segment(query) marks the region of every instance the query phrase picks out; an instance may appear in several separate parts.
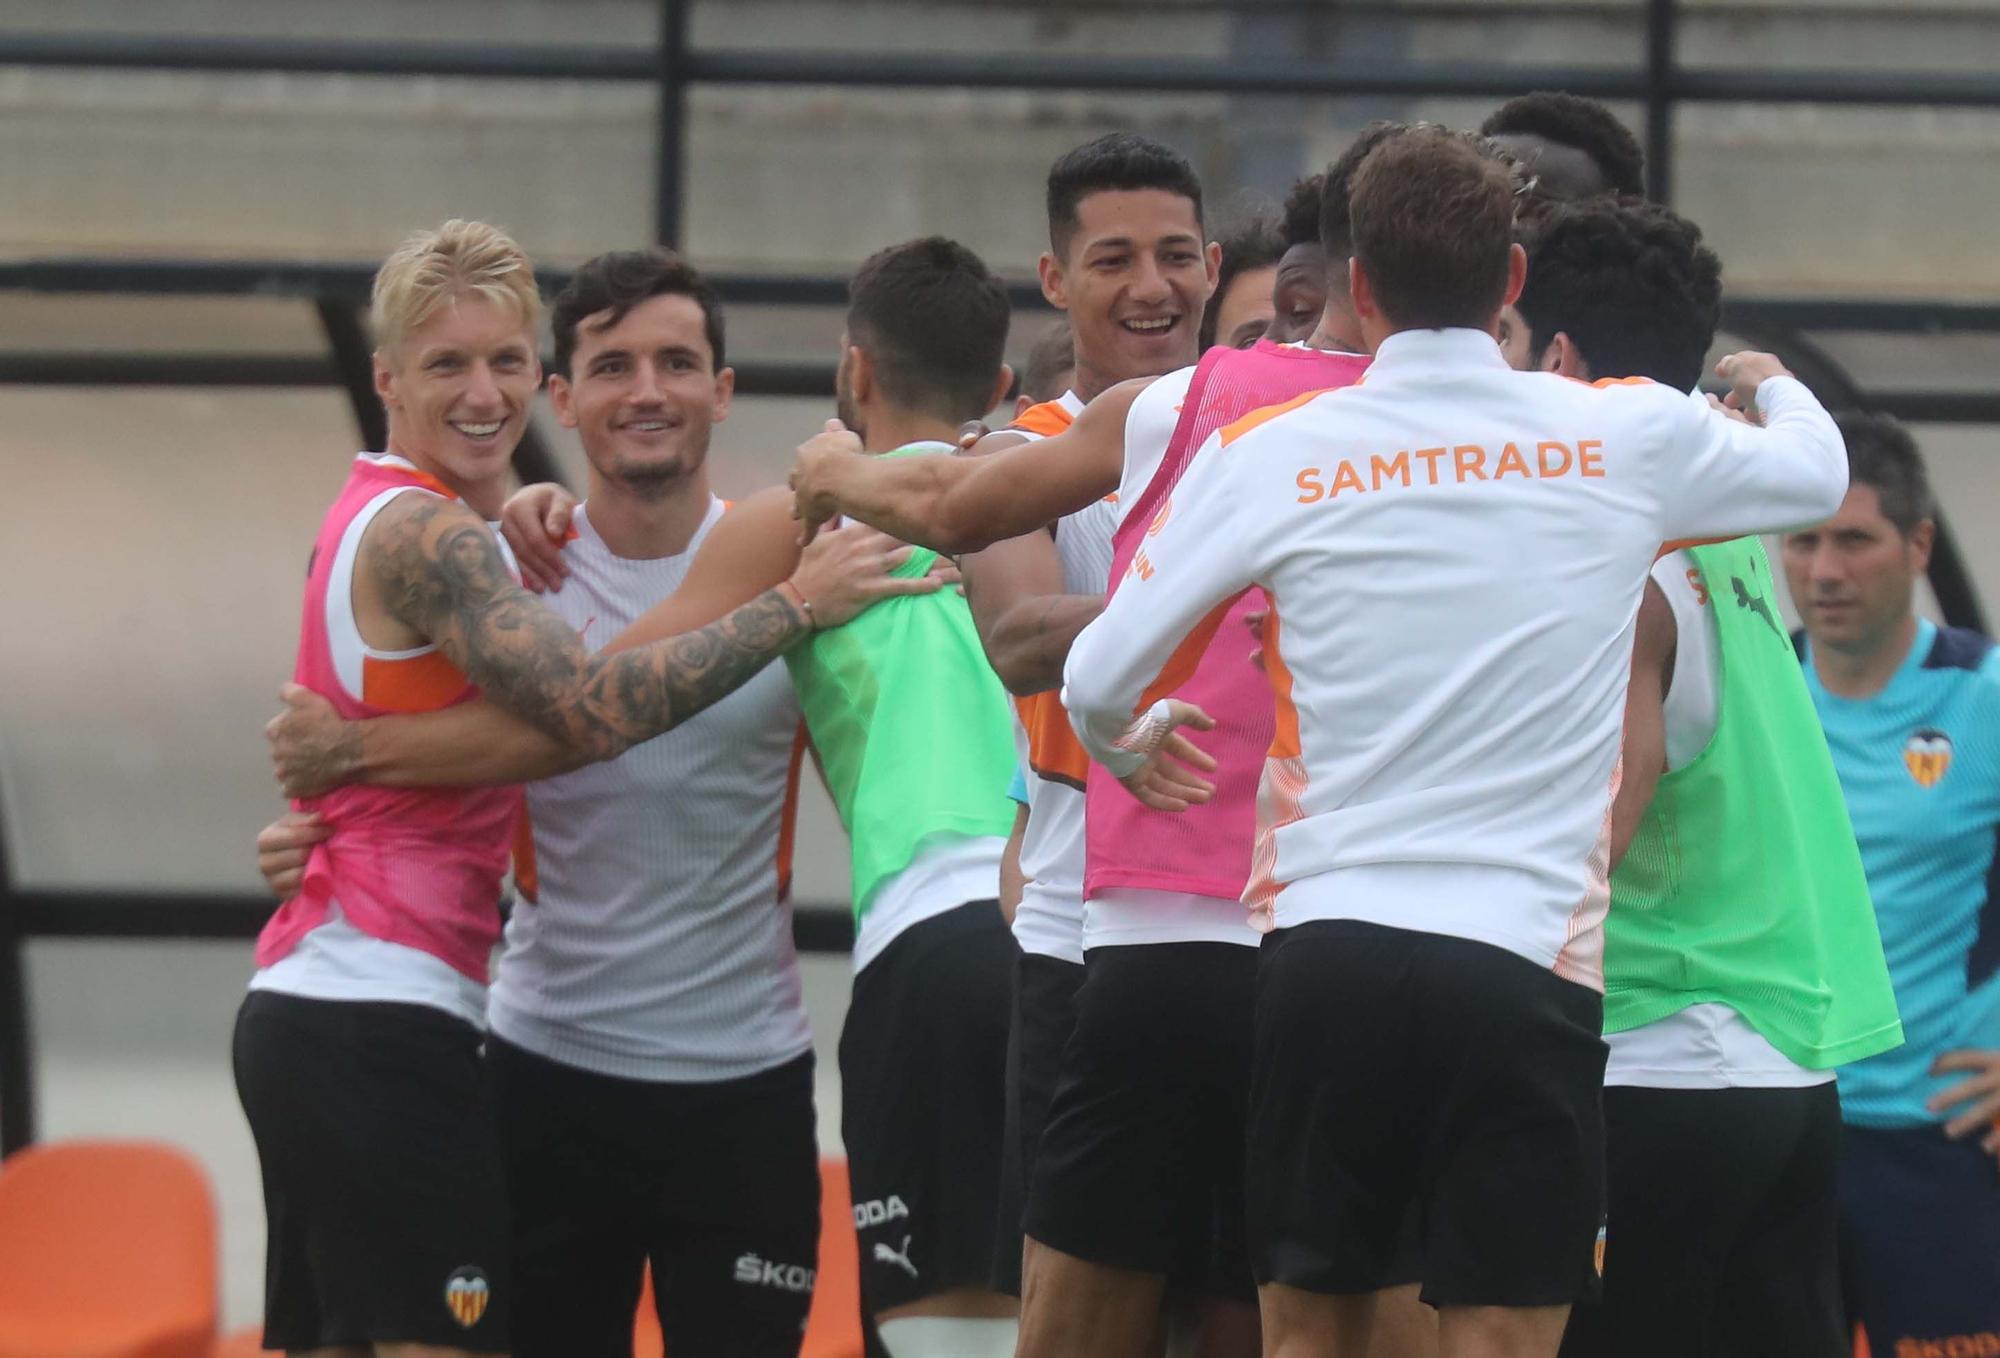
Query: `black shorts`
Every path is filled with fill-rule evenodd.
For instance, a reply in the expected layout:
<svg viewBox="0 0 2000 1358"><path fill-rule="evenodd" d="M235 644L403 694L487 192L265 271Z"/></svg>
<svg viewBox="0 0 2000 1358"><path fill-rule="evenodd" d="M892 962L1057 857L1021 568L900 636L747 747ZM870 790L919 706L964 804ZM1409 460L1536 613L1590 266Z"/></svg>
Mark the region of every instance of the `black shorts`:
<svg viewBox="0 0 2000 1358"><path fill-rule="evenodd" d="M864 1312L879 1313L949 1289L989 1286L997 1228L1010 979L1017 948L994 899L964 904L907 928L857 974L838 1048L842 1087L842 1133L849 1161Z"/></svg>
<svg viewBox="0 0 2000 1358"><path fill-rule="evenodd" d="M1257 949L1230 943L1184 942L1099 947L1086 954L1086 978L1077 998L1077 1019L1031 1179L1025 1232L1040 1243L1093 1263L1166 1275L1188 1289L1247 1299L1254 1295L1243 1231L1243 1171Z"/></svg>
<svg viewBox="0 0 2000 1358"><path fill-rule="evenodd" d="M268 1224L264 1344L288 1351L408 1342L482 1352L507 1352L514 1299L510 1275L509 1221L500 1154L477 1030L462 1020L422 1005L308 999L253 990L240 1008L232 1046L238 1092L259 1151Z"/></svg>
<svg viewBox="0 0 2000 1358"><path fill-rule="evenodd" d="M1886 1129L1843 1127L1839 1178L1842 1263L1850 1312L1866 1329L1874 1355L1885 1358L2000 1354L2000 1158L1982 1149L1977 1138L1954 1142L1938 1126Z"/></svg>
<svg viewBox="0 0 2000 1358"><path fill-rule="evenodd" d="M1602 996L1494 945L1352 921L1317 921L1273 933L1261 948L1247 1178L1249 1233L1258 1279L1325 1294L1360 1294L1402 1282L1398 1247L1413 1200L1421 1214L1420 1264L1424 1300L1432 1304L1526 1307L1586 1301L1597 1293L1596 1248L1604 1220Z"/></svg>
<svg viewBox="0 0 2000 1358"><path fill-rule="evenodd" d="M697 1084L638 1081L587 1072L539 1056L495 1038L488 1047L514 1214L517 1303L514 1312L514 1358L629 1358L644 1269L650 1261L661 1328L669 1352L789 1358L797 1353L812 1298L821 1221L811 1053L748 1077Z"/></svg>
<svg viewBox="0 0 2000 1358"><path fill-rule="evenodd" d="M1604 1092L1608 1162L1608 1218L1602 1300L1573 1311L1561 1351L1564 1358L1680 1358L1690 1355L1745 1358L1782 1354L1806 1358L1844 1358L1852 1349L1841 1303L1836 1242L1839 1102L1831 1082L1811 1087L1690 1090L1613 1087Z"/></svg>
<svg viewBox="0 0 2000 1358"><path fill-rule="evenodd" d="M1023 952L1016 958L1007 1057L1006 1104L999 1221L992 1282L997 1291L1020 1296L1024 1214L1028 1182L1046 1125L1059 1073L1062 1053L1075 1026L1077 993L1084 980L1085 966L1045 955Z"/></svg>

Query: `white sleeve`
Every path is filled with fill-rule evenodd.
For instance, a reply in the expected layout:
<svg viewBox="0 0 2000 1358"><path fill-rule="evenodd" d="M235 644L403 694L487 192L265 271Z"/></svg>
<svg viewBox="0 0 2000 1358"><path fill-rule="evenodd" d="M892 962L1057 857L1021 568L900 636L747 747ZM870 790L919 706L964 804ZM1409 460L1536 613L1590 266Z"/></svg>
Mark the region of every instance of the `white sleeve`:
<svg viewBox="0 0 2000 1358"><path fill-rule="evenodd" d="M1662 704L1668 769L1682 768L1700 754L1713 738L1719 704L1718 642L1714 617L1697 592L1693 559L1683 550L1665 554L1651 570L1652 582L1659 588L1675 620L1676 638L1671 682ZM1702 581L1702 590L1712 586Z"/></svg>
<svg viewBox="0 0 2000 1358"><path fill-rule="evenodd" d="M1834 422L1811 392L1793 377L1769 377L1759 388L1756 402L1765 422L1762 428L1736 421L1708 407L1702 395L1683 398L1674 421L1660 488L1665 540L1724 539L1755 533L1781 532L1825 519L1837 511L1847 489L1847 463L1843 440Z"/></svg>
<svg viewBox="0 0 2000 1358"><path fill-rule="evenodd" d="M1081 744L1093 758L1121 777L1140 767L1145 757L1118 745L1132 723L1136 705L1181 644L1218 604L1234 598L1253 582L1256 566L1251 557L1244 489L1252 460L1239 447L1220 457L1212 439L1164 506L1165 522L1147 536L1103 613L1078 635L1065 662L1062 699Z"/></svg>

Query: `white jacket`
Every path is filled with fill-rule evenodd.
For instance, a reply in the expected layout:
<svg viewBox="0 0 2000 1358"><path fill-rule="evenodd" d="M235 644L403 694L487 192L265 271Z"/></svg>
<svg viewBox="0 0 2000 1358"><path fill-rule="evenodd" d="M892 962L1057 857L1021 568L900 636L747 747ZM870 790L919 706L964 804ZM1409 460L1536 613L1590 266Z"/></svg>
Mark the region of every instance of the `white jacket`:
<svg viewBox="0 0 2000 1358"><path fill-rule="evenodd" d="M1508 369L1490 335L1460 329L1403 332L1386 339L1363 383L1258 412L1215 435L1197 457L1104 614L1081 634L1067 658L1064 700L1083 745L1116 773L1140 763L1119 745L1141 696L1180 643L1216 605L1255 583L1271 593L1278 637L1265 654L1278 700L1279 728L1261 786L1256 866L1245 898L1261 928L1345 918L1489 942L1599 989L1609 833L1635 616L1649 568L1665 542L1780 530L1830 516L1846 493L1846 457L1836 426L1802 383L1773 377L1757 393L1766 428L1732 422L1689 395L1639 380L1592 384Z"/></svg>

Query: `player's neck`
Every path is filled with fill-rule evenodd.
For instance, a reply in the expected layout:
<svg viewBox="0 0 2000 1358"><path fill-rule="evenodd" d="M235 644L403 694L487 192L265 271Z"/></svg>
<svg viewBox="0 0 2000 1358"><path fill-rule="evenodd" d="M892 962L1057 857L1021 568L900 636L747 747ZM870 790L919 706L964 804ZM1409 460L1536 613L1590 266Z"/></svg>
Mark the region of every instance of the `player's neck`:
<svg viewBox="0 0 2000 1358"><path fill-rule="evenodd" d="M1822 685L1830 694L1849 699L1866 699L1882 691L1906 661L1916 638L1917 620L1913 611L1905 614L1882 644L1862 650L1851 650L1820 644L1812 645L1811 655L1815 670Z"/></svg>
<svg viewBox="0 0 2000 1358"><path fill-rule="evenodd" d="M614 556L638 561L674 556L684 553L709 512L713 498L705 465L679 479L663 494L640 490L592 469L589 476L587 507L590 524Z"/></svg>
<svg viewBox="0 0 2000 1358"><path fill-rule="evenodd" d="M866 411L863 438L863 451L872 454L890 452L919 442L938 442L955 445L959 435L960 426L920 412L889 408L877 408Z"/></svg>
<svg viewBox="0 0 2000 1358"><path fill-rule="evenodd" d="M1108 389L1124 381L1162 376L1198 362L1199 352L1184 355L1184 361L1177 361L1154 372L1120 373L1094 361L1085 353L1078 351L1072 389L1080 401L1087 404Z"/></svg>
<svg viewBox="0 0 2000 1358"><path fill-rule="evenodd" d="M490 522L498 520L507 495L505 480L506 464L502 464L494 477L477 481L466 481L457 476L439 460L430 456L421 448L402 439L393 424L388 433L386 453L410 463L419 471L445 486L482 518Z"/></svg>
<svg viewBox="0 0 2000 1358"><path fill-rule="evenodd" d="M1350 310L1329 304L1323 312L1317 327L1306 342L1309 347L1321 350L1355 353L1365 352L1365 342L1357 319Z"/></svg>

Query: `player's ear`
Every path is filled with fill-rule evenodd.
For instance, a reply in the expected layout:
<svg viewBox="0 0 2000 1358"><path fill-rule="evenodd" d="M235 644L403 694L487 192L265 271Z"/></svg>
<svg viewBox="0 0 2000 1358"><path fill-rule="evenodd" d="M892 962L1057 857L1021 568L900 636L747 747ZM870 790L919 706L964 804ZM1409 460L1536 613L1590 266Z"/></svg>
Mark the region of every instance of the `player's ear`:
<svg viewBox="0 0 2000 1358"><path fill-rule="evenodd" d="M1911 565L1915 571L1921 573L1927 571L1935 542L1936 525L1933 519L1925 518L1917 523L1908 535L1907 539L1911 556Z"/></svg>
<svg viewBox="0 0 2000 1358"><path fill-rule="evenodd" d="M1365 321L1378 318L1381 314L1373 292L1372 282L1368 277L1364 266L1358 257L1351 257L1348 262L1347 273L1347 287L1356 317Z"/></svg>
<svg viewBox="0 0 2000 1358"><path fill-rule="evenodd" d="M385 408L394 409L400 404L397 392L397 375L391 364L382 351L378 350L372 354L372 376L374 389Z"/></svg>
<svg viewBox="0 0 2000 1358"><path fill-rule="evenodd" d="M999 407L1006 399L1008 391L1013 387L1014 373L1010 366L1003 363L999 370L993 392L987 406L989 411Z"/></svg>
<svg viewBox="0 0 2000 1358"><path fill-rule="evenodd" d="M1052 252L1044 252L1038 259L1038 275L1044 297L1056 309L1065 311L1069 309L1066 274L1062 263Z"/></svg>
<svg viewBox="0 0 2000 1358"><path fill-rule="evenodd" d="M733 367L725 367L716 374L715 385L715 396L711 413L711 423L720 423L727 418L730 411L733 398L736 376Z"/></svg>
<svg viewBox="0 0 2000 1358"><path fill-rule="evenodd" d="M1519 242L1510 245L1508 267L1508 283L1504 301L1508 306L1518 301L1525 284L1527 273L1527 258L1524 247Z"/></svg>
<svg viewBox="0 0 2000 1358"><path fill-rule="evenodd" d="M1543 370L1552 372L1581 381L1592 381L1593 377L1588 364L1567 332L1558 331L1544 351L1538 366Z"/></svg>
<svg viewBox="0 0 2000 1358"><path fill-rule="evenodd" d="M872 394L873 384L873 366L871 356L859 346L851 344L847 347L846 358L848 373L848 388L851 399L858 405L868 400Z"/></svg>
<svg viewBox="0 0 2000 1358"><path fill-rule="evenodd" d="M574 429L578 427L578 419L575 408L573 388L567 378L560 374L551 372L548 377L547 382L550 404L560 425L565 428Z"/></svg>

